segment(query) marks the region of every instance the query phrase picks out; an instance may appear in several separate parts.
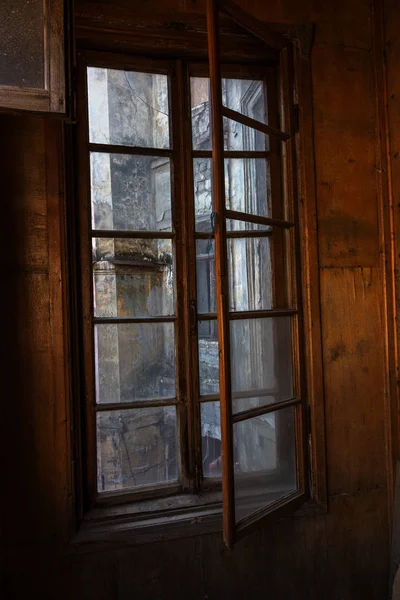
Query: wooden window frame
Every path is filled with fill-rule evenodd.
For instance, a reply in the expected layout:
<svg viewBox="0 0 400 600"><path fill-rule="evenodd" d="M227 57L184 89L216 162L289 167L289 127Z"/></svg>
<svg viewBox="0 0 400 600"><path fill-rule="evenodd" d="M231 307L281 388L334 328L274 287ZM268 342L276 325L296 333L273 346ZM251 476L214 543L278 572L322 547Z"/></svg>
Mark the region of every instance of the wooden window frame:
<svg viewBox="0 0 400 600"><path fill-rule="evenodd" d="M95 506L87 512L88 505L85 501L86 509L80 511L82 516L86 512L80 539L101 539L110 534L114 538L129 536L133 531L138 532L135 523L146 523L138 538L153 539L157 527L151 515L158 519L162 510L163 527L168 525L168 516L180 515L183 523L193 519L193 515L202 515L201 531L220 529L221 501L221 493L212 482L200 501L193 502L193 496L189 498L187 492L194 492L200 488L200 475L191 465L188 470L197 477L197 483L193 486L180 487L181 496L169 502L167 510L157 489L154 502L149 495L141 502L137 494L122 493L118 502L126 503L135 498L135 506L131 505L129 509L123 511L125 518L125 527L117 532L113 529L115 522L107 508L102 508L101 518ZM318 287L318 277L310 262L310 254L314 257L318 249L301 235L302 240L297 240L296 253L302 257L302 271L295 276L297 285L302 278L302 291L306 281L307 291L299 301L299 306L306 304L306 310L303 314L305 326L305 355L314 363L312 368L306 363L307 372L303 375L307 380L308 389L321 394L323 391L322 386L321 373L318 369L318 361L313 353L320 345L319 319L315 324L315 315L320 315L317 295ZM303 428L307 432L311 463L313 471L311 479L311 497L315 499L313 505L317 511L326 509L326 487L323 422L323 393L316 402L303 403L300 418L305 422L318 423L318 433L314 427ZM304 210L295 203L292 217L296 222L312 228L314 224L315 215L312 203L316 201L313 192L314 186L312 168L312 161L305 162L302 156L302 146L305 142L300 139L292 124L293 132L293 139L291 143L292 167L296 173L295 161L297 155L300 159L297 171L300 193L311 193L311 202ZM309 66L295 50L294 63L297 74L296 80L292 80L294 94L302 100L310 98L310 89ZM94 53L96 65L117 67L118 63L126 67L145 68L143 60L133 58L112 56L112 66L104 54ZM228 546L232 545L234 539L242 535L246 528L232 529L232 518L229 527L232 533L224 535ZM312 113L305 111L299 116L304 128L312 129ZM288 508L292 510L307 498L307 494L302 492ZM181 68L180 74L176 81L178 92L182 93L185 74ZM181 127L175 143L182 144L189 131ZM181 256L183 269L187 271L190 267L190 258L183 252ZM191 329L191 306L185 305L187 318L185 327ZM185 427L191 428L196 427L195 421L200 419L192 416L192 422L185 421ZM289 67L292 42L288 42L287 47L289 56L286 60ZM289 112L293 121L296 115L294 103ZM308 282L312 280L316 284L313 294L310 290ZM184 179L191 175L180 165ZM106 494L103 500L99 502L99 506L108 505ZM260 516L264 518L271 516L271 511L266 511ZM306 448L303 446L301 460L305 461ZM201 444L196 457L201 460ZM304 478L302 483L305 491L308 484ZM140 513L141 509L146 511L146 520ZM255 521L251 520L247 525L255 526ZM166 495L171 493L171 488L165 489ZM85 57L91 57L91 52L85 52ZM283 223L276 221L272 224L279 226ZM148 66L152 59L145 59ZM160 61L157 58L157 73ZM270 410L276 410L277 406L272 406ZM282 509L288 509L282 502ZM105 232L112 236L114 232ZM274 516L277 508L274 504ZM126 521L129 513L129 525ZM288 139L286 135L281 139ZM255 125L246 120L248 124ZM182 64L178 59L177 64Z"/></svg>
<svg viewBox="0 0 400 600"><path fill-rule="evenodd" d="M280 508L289 509L303 504L308 496L308 482L305 475L307 466L305 388L303 364L300 355L300 349L303 345L299 306L300 271L295 259L295 252L298 236L295 232L286 237L283 249L285 258L285 279L288 285L288 306L294 308L292 318L293 390L294 399L279 403L281 407L294 405L297 489L236 523L235 502L233 428L238 416L232 408L231 343L231 323L233 316L229 311L229 278L226 242L227 238L226 219L236 219L263 224L272 224L270 219L252 216L226 209L225 196L223 117L227 117L270 136L273 154L278 154L278 147L281 142L283 174L282 180L284 213L282 223L275 222L274 226L293 231L295 206L297 202L297 194L294 113L293 62L291 44L280 35L265 27L242 9L228 0L207 0L208 50L210 73L212 123L212 151L214 204L218 223L215 238L217 281L217 294L221 419L223 511L223 533L226 546L230 549L237 539L269 514L276 514ZM263 124L228 108L223 105L222 92L219 15L220 11L224 12L238 24L263 41L268 47L276 50L279 56L278 69L278 87L281 108L280 127ZM249 419L260 414L277 411L277 404L247 412L244 418ZM262 310L252 317L262 316Z"/></svg>
<svg viewBox="0 0 400 600"><path fill-rule="evenodd" d="M72 110L70 94L70 72L72 61L72 37L73 33L71 4L70 0L43 0L44 18L44 88L35 88L0 85L0 111L27 111L40 114L52 114L64 117L70 117L70 111Z"/></svg>

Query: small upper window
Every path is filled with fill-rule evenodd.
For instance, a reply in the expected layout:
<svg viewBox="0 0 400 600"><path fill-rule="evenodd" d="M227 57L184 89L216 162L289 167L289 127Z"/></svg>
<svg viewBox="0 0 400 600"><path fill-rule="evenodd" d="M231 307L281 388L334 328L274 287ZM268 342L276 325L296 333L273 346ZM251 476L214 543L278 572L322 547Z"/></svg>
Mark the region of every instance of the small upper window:
<svg viewBox="0 0 400 600"><path fill-rule="evenodd" d="M66 116L70 108L68 100L69 62L69 49L71 45L68 38L72 30L68 25L70 4L68 0L54 0L47 2L40 0L1 0L0 7L0 109L22 110L42 113L53 113Z"/></svg>

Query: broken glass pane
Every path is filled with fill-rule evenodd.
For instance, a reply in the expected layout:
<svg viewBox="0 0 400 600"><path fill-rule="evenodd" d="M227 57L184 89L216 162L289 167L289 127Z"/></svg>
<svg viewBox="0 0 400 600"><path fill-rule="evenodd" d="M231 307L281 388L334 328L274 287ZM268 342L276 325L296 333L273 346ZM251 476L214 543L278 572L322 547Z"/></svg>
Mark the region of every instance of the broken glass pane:
<svg viewBox="0 0 400 600"><path fill-rule="evenodd" d="M97 416L97 484L98 492L108 492L178 481L176 410L175 406L99 412Z"/></svg>
<svg viewBox="0 0 400 600"><path fill-rule="evenodd" d="M146 147L166 149L170 147L169 120L168 79L167 75L108 69L97 67L88 67L87 73L88 83L89 123L89 141L94 143Z"/></svg>

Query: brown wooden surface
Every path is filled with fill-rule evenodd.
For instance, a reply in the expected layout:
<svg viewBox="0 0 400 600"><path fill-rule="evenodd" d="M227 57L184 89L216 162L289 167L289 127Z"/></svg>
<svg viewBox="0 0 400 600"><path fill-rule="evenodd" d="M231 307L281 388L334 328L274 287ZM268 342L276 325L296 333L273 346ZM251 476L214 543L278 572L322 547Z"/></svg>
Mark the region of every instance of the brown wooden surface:
<svg viewBox="0 0 400 600"><path fill-rule="evenodd" d="M357 49L316 45L313 56L315 140L319 226L320 230L320 258L322 267L376 266L379 260L378 213L376 198L374 138L374 96L372 81L372 68L370 56L367 52ZM340 81L340 85L334 85L333 81Z"/></svg>
<svg viewBox="0 0 400 600"><path fill-rule="evenodd" d="M234 532L235 526L234 469L233 446L232 401L231 360L230 341L228 264L226 234L226 220L224 155L223 150L224 144L221 69L219 18L217 0L207 0L207 26L210 80L211 125L212 129L212 160L213 176L212 180L214 208L217 215L217 223L215 235L216 295L216 302L218 318L218 335L221 430L223 514L223 535L226 546L231 548L235 540Z"/></svg>
<svg viewBox="0 0 400 600"><path fill-rule="evenodd" d="M386 165L389 177L388 187L389 207L389 213L393 233L391 259L389 264L393 277L395 315L398 310L400 286L399 274L400 258L399 237L400 217L400 121L400 41L398 33L400 24L400 8L396 0L384 0L383 5L384 27L384 45L385 59L384 70L386 78L385 98L387 137L386 149L387 153L387 160ZM391 568L391 583L398 564L394 561L399 558L398 548L399 544L398 528L394 532L392 561ZM398 351L400 336L400 328L398 318L392 329L394 348ZM398 403L394 407L391 431L398 432ZM392 373L396 381L398 390L399 373L397 364ZM395 457L398 461L398 434L395 440L397 453ZM396 516L398 521L398 511Z"/></svg>
<svg viewBox="0 0 400 600"><path fill-rule="evenodd" d="M387 409L386 352L394 354L385 334L384 293L385 270L380 255L383 240L388 243L387 223L380 218L376 171L376 106L373 69L383 67L371 50L372 17L369 3L359 0L297 2L281 0L266 8L264 0L249 0L240 4L260 19L289 23L294 20L316 21L316 34L311 63L314 123L317 227L306 230L321 250L310 255L313 266L323 266L320 298L322 317L321 332L324 380L313 389L318 398L318 411L325 412L328 489L328 514L315 515L309 510L267 525L242 540L230 554L223 549L220 533L136 547L107 548L107 544L81 547L64 543L71 533L73 487L68 472L68 445L71 422L67 411L64 366L69 362L65 348L66 324L62 319L65 278L60 279L62 246L59 234L62 203L53 179L61 165L60 130L47 131L41 119L0 117L1 182L3 215L0 223L3 247L1 261L6 278L3 298L7 317L2 324L2 359L4 386L2 397L2 538L7 546L2 558L4 599L19 599L37 590L44 599L179 599L257 598L264 595L283 600L383 600L388 593L389 557L388 482L391 478L387 429L398 430ZM385 14L387 38L388 104L393 200L394 231L398 236L400 180L400 76L399 9L396 0L385 0ZM199 14L205 4L192 0L169 0L166 9ZM122 4L85 1L85 11L93 10L98 24L105 10L118 12ZM395 242L396 269L400 252ZM151 0L149 10L158 4Z"/></svg>
<svg viewBox="0 0 400 600"><path fill-rule="evenodd" d="M321 274L322 329L324 338L324 357L328 478L328 488L330 495L385 486L386 481L384 448L383 387L384 371L382 330L383 326L381 308L376 300L382 283L378 269L324 269Z"/></svg>

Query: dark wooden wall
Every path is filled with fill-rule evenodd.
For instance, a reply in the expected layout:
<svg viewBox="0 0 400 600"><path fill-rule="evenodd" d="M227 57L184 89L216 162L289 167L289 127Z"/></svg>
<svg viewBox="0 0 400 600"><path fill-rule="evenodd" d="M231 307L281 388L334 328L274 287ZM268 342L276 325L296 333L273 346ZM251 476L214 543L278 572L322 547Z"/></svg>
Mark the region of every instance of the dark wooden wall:
<svg viewBox="0 0 400 600"><path fill-rule="evenodd" d="M4 304L1 344L3 370L2 426L2 528L5 550L0 556L4 599L19 599L34 594L44 599L104 600L189 598L196 600L230 598L384 600L388 590L393 457L396 452L395 336L392 271L397 250L391 242L400 204L400 43L398 33L400 14L396 0L387 0L388 74L388 114L385 110L383 55L379 4L373 6L366 0L278 0L243 0L242 5L264 20L289 23L316 21L316 34L312 57L312 76L316 191L325 400L328 514L285 518L252 534L227 554L219 534L133 547L81 547L67 543L73 514L71 469L69 393L67 374L65 279L62 257L63 223L63 186L61 125L37 118L1 116L1 259L6 281L1 293ZM204 8L199 0L168 0L162 8L199 13ZM386 175L391 166L395 211L391 212L391 189ZM387 161L387 132L390 130L391 160Z"/></svg>

